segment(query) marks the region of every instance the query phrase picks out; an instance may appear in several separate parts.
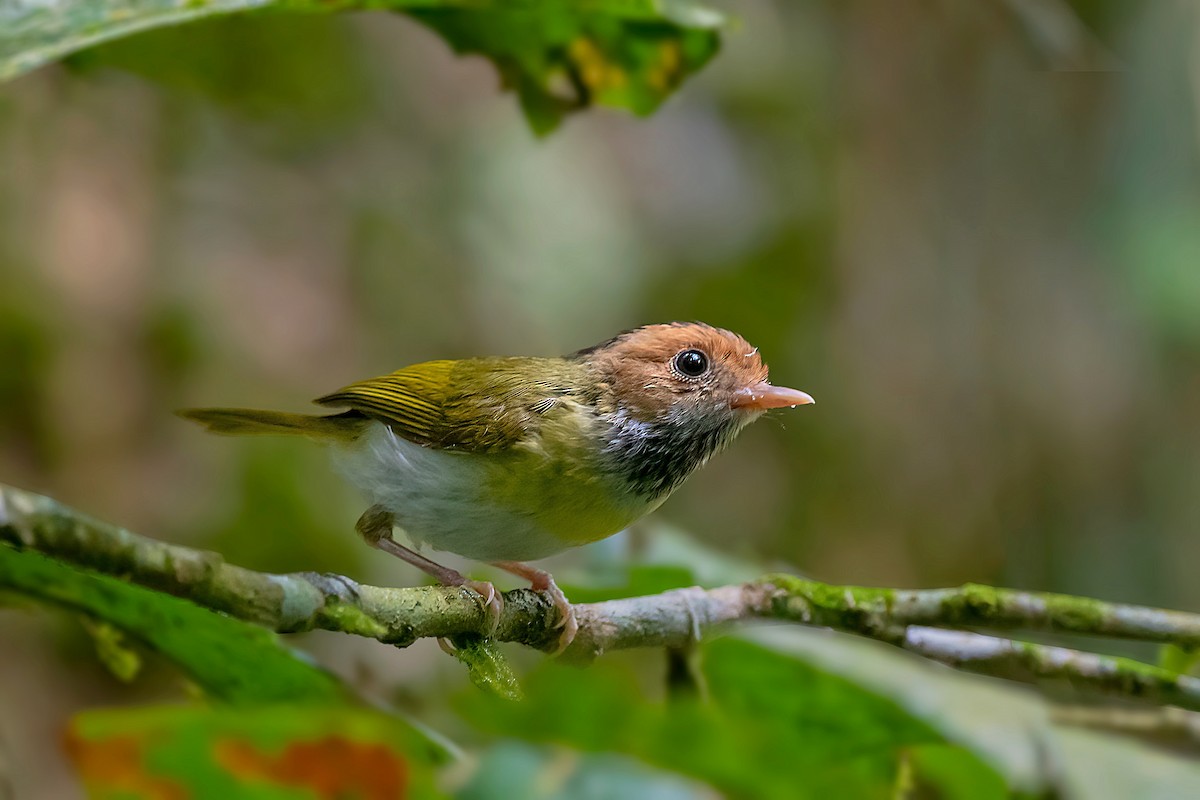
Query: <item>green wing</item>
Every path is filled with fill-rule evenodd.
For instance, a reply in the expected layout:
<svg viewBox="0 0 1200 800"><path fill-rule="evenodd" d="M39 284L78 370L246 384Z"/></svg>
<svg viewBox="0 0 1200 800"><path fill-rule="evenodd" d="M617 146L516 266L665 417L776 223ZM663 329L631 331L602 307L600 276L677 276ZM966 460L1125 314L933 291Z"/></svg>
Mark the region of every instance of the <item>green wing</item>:
<svg viewBox="0 0 1200 800"><path fill-rule="evenodd" d="M415 443L441 448L485 452L508 448L537 433L543 417L558 405L558 399L571 393L570 364L559 359L509 358L487 358L452 361L433 361L409 366L391 374L359 382L316 400L319 405L347 408L388 423L396 433Z"/></svg>

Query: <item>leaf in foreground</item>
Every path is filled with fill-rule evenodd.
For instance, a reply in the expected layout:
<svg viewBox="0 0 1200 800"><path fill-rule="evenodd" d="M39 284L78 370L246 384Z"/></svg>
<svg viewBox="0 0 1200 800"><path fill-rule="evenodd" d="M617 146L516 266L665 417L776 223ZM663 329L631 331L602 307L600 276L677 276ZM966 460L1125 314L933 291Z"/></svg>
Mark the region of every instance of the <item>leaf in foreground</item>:
<svg viewBox="0 0 1200 800"><path fill-rule="evenodd" d="M66 749L91 796L117 798L185 798L230 800L234 798L360 798L367 800L440 797L434 786L434 768L445 760L444 752L404 722L378 713L353 708L300 708L293 706L268 706L245 709L182 706L90 711L75 716L65 736Z"/></svg>
<svg viewBox="0 0 1200 800"><path fill-rule="evenodd" d="M629 797L641 800L716 800L719 796L709 787L642 764L631 758L609 754L582 754L548 746L538 746L505 739L481 754L478 765L465 785L454 794L457 800L593 800L624 800Z"/></svg>
<svg viewBox="0 0 1200 800"><path fill-rule="evenodd" d="M834 632L795 627L764 629L747 635L780 655L805 661L892 700L936 729L947 740L978 755L997 770L1010 791L1022 797L1147 798L1200 797L1200 763L1190 753L1152 745L1154 731L1145 732L1150 739L1071 726L1058 721L1061 708L1032 688L981 676L958 672L880 643ZM932 750L914 751L914 765L942 788L942 797L979 797L980 775L964 776L960 759ZM1110 708L1119 718L1121 706Z"/></svg>
<svg viewBox="0 0 1200 800"><path fill-rule="evenodd" d="M595 104L626 109L638 115L650 115L686 78L703 67L719 50L719 35L711 26L687 27L666 18L630 18L624 14L580 12L584 4L550 3L533 10L504 8L502 3L492 3L493 8L433 8L410 11L411 15L440 33L458 53L484 55L496 64L506 86L517 93L526 116L536 133L546 133L558 125L565 116ZM591 3L586 8L634 6L639 4Z"/></svg>
<svg viewBox="0 0 1200 800"><path fill-rule="evenodd" d="M516 91L532 127L540 133L552 129L568 114L597 104L626 109L642 115L651 113L689 76L703 67L719 49L721 16L689 0L545 0L533 4L494 0L465 3L460 0L374 0L103 0L0 0L0 80L10 78L82 49L146 30L231 13L261 10L313 13L362 9L387 9L407 13L439 33L456 52L482 55L496 64L506 86Z"/></svg>
<svg viewBox="0 0 1200 800"><path fill-rule="evenodd" d="M903 709L899 704L793 657L729 637L706 647L704 669L711 694L710 702L683 700L668 702L648 696L633 672L623 669L616 659L602 660L585 671L547 663L524 680L528 701L516 705L475 695L464 698L462 708L469 718L505 736L559 744L589 752L618 752L705 783L730 796L767 798L892 797L902 779L951 797L942 789L948 785L969 786L977 798L1004 797L1004 780L973 753L950 742L932 726Z"/></svg>
<svg viewBox="0 0 1200 800"><path fill-rule="evenodd" d="M0 544L0 589L11 590L27 597L84 614L115 627L174 662L214 698L230 702L257 703L292 701L320 703L344 701L350 694L335 677L313 665L280 643L278 635L261 628L208 610L187 601L127 583L117 579L80 570L34 552L16 550Z"/></svg>

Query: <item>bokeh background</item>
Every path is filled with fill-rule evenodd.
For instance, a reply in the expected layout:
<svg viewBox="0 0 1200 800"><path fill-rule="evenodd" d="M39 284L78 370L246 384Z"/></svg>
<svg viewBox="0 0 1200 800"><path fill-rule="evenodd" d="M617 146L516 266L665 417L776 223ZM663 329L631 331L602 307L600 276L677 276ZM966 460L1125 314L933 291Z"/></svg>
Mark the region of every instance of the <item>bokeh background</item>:
<svg viewBox="0 0 1200 800"><path fill-rule="evenodd" d="M640 550L665 525L736 559L789 566L826 581L911 587L978 581L1200 610L1200 585L1200 10L1184 0L905 2L746 0L718 58L651 119L589 111L544 140L533 136L486 61L455 58L431 32L396 14L250 15L155 32L87 52L0 87L0 480L41 492L142 533L220 551L231 561L260 569L341 571L374 582L418 580L359 544L351 530L362 505L307 442L209 438L170 413L188 405L239 405L304 410L308 400L356 379L429 358L568 352L644 322L696 318L739 331L762 349L778 382L810 391L819 404L762 421L674 496L647 526L563 562L575 582ZM18 797L77 797L54 742L72 710L177 692L167 674L125 687L99 667L77 622L11 613L0 616L0 746L21 769ZM405 652L318 635L303 644L354 680L420 699L431 682L460 682L424 644Z"/></svg>

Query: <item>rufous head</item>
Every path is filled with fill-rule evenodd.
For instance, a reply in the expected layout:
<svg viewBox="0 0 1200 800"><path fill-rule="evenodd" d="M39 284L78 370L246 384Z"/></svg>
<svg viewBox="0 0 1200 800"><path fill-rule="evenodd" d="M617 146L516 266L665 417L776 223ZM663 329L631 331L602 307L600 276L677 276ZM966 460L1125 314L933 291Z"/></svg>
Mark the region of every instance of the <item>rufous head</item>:
<svg viewBox="0 0 1200 800"><path fill-rule="evenodd" d="M803 391L771 385L768 380L768 370L757 349L737 334L701 323L677 323L646 325L626 332L604 343L580 352L578 356L590 360L606 378L621 405L643 419L661 418L668 415L726 416L746 422L769 409L811 404L814 399Z"/></svg>

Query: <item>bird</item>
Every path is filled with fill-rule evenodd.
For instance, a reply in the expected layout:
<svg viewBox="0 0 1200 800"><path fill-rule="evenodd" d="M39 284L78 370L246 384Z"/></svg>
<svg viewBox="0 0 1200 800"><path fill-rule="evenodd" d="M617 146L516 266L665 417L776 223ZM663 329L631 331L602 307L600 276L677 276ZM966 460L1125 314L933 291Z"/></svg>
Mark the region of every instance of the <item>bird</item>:
<svg viewBox="0 0 1200 800"><path fill-rule="evenodd" d="M491 582L472 580L416 551L423 546L487 563L529 581L532 588L547 593L558 612L558 653L570 645L578 628L573 608L550 573L526 563L609 537L659 507L688 477L731 442L743 428L769 410L814 403L806 392L771 384L759 350L734 332L695 321L640 326L563 357L484 357L423 362L349 385L313 401L332 413L310 414L235 408L187 408L177 413L221 435L274 434L301 436L329 445L335 470L364 494L369 506L356 523L357 533L369 544L423 570L443 585L465 587L477 593L494 634L504 602ZM393 537L399 527L414 547L406 547Z"/></svg>

